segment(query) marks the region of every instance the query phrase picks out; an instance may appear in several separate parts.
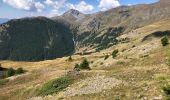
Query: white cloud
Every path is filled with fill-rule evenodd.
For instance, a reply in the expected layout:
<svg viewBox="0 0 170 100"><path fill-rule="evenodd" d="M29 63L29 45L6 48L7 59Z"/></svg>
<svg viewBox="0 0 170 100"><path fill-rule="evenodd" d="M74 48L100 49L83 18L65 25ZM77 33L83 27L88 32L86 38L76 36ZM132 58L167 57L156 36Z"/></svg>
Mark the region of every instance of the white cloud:
<svg viewBox="0 0 170 100"><path fill-rule="evenodd" d="M56 10L57 9L58 9L62 8L65 3L67 0L56 0L58 1L54 0L48 0L44 1L45 4L49 6L50 6Z"/></svg>
<svg viewBox="0 0 170 100"><path fill-rule="evenodd" d="M45 0L44 3L45 4L49 7L52 8L52 9L47 16L51 16L49 17L56 15L61 15L63 13L63 9L62 11L63 7L65 9L66 6L64 6L67 0Z"/></svg>
<svg viewBox="0 0 170 100"><path fill-rule="evenodd" d="M42 11L45 7L42 3L39 2L35 2L35 0L3 0L3 2L15 8L28 11L32 11L37 10L38 12Z"/></svg>
<svg viewBox="0 0 170 100"><path fill-rule="evenodd" d="M31 10L32 7L34 2L31 0L3 0L3 2L8 4L13 7L20 9L29 10Z"/></svg>
<svg viewBox="0 0 170 100"><path fill-rule="evenodd" d="M53 5L54 2L51 0L47 0L43 2L48 5Z"/></svg>
<svg viewBox="0 0 170 100"><path fill-rule="evenodd" d="M45 16L50 17L51 17L55 16L60 15L64 12L60 10L53 9L53 10Z"/></svg>
<svg viewBox="0 0 170 100"><path fill-rule="evenodd" d="M88 13L94 10L94 7L92 5L88 4L84 1L79 2L81 3L75 4L68 3L67 6L69 9L75 9L79 11L84 13Z"/></svg>
<svg viewBox="0 0 170 100"><path fill-rule="evenodd" d="M103 11L113 8L120 6L120 4L118 0L100 0L100 3L98 7L101 8L99 9Z"/></svg>
<svg viewBox="0 0 170 100"><path fill-rule="evenodd" d="M36 2L35 4L35 8L36 7L38 12L42 12L42 11L45 7L42 3L38 2Z"/></svg>

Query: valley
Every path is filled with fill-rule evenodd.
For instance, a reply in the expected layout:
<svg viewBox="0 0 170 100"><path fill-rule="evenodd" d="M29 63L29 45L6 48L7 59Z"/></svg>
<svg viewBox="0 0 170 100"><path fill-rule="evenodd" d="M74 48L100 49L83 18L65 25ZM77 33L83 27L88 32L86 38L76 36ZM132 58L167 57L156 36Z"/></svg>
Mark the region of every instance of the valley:
<svg viewBox="0 0 170 100"><path fill-rule="evenodd" d="M166 100L170 100L170 47L169 43L170 31L170 2L167 0L161 0L152 4L142 4L130 6L122 6L108 10L108 11L91 14L84 14L76 10L72 9L60 16L55 16L51 18L41 17L24 18L20 19L14 19L0 25L0 66L8 71L11 67L15 70L21 67L25 73L12 75L9 77L0 78L0 100L89 100Z"/></svg>
<svg viewBox="0 0 170 100"><path fill-rule="evenodd" d="M7 61L1 61L2 66L9 69L12 65L13 68L21 67L29 72L18 76L14 76L7 78L8 82L1 86L0 91L4 91L0 93L0 95L2 100L7 99L14 100L18 99L21 100L25 99L36 100L57 100L55 99L74 100L99 99L110 100L111 98L124 99L156 99L161 100L166 98L166 96L161 88L165 85L170 81L169 74L169 67L167 64L167 57L169 57L169 46L164 47L161 45L160 38L154 37L150 40L142 41L143 38L154 32L158 30L165 31L170 27L170 20L168 19L134 30L134 32L130 32L126 34L119 37L120 39L126 37L130 38L130 41L126 43L120 43L117 45L109 48L105 50L87 55L72 55L72 61L68 61L68 57L58 58L53 60L49 60L37 62L29 62ZM36 95L38 90L42 85L50 80L58 78L63 76L69 71L73 70L76 63L80 63L85 57L90 63L90 68L93 70L86 70L78 72L78 75L74 76L76 78L75 81L66 88L58 93L44 96L40 96ZM116 58L112 58L111 54L114 49L120 50ZM105 55L109 55L109 57L104 61ZM135 47L132 46L135 45Z"/></svg>

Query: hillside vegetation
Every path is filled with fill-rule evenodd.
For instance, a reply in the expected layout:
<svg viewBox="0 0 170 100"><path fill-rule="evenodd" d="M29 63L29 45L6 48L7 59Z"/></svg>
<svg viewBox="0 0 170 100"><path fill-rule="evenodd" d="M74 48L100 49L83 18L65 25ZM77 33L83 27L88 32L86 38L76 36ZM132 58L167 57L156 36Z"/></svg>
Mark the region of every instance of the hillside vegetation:
<svg viewBox="0 0 170 100"><path fill-rule="evenodd" d="M28 71L24 74L10 77L4 80L0 80L0 91L4 91L0 93L1 100L21 100L25 99L34 100L56 100L60 99L67 100L86 100L88 99L93 100L100 99L104 100L121 99L131 100L152 99L165 100L169 95L168 89L168 85L170 81L169 74L170 70L168 64L170 45L162 46L161 39L165 36L157 37L152 35L154 32L161 31L163 32L168 30L170 26L170 20L163 20L153 24L140 28L126 34L119 36L118 40L128 37L130 42L120 42L115 46L109 48L105 50L87 55L72 55L71 57L72 61L68 61L70 56L56 59L38 62L25 62L3 61L0 62L4 68L10 68L11 66L16 69L22 66L22 67ZM91 70L83 70L79 71L73 70L76 64L80 64L85 58L88 60ZM112 54L114 50L119 50L116 57L112 58ZM151 36L143 42L142 40L149 36ZM105 59L105 55L108 55L107 59Z"/></svg>
<svg viewBox="0 0 170 100"><path fill-rule="evenodd" d="M21 61L36 61L48 59L54 59L54 58L72 54L74 51L74 46L73 37L71 32L69 28L62 24L62 23L54 21L53 20L42 17L37 17L39 18L27 18L12 20L4 24L0 25L0 59L4 59L3 60L7 59Z"/></svg>
<svg viewBox="0 0 170 100"><path fill-rule="evenodd" d="M84 14L76 10L72 9L60 16L54 17L50 19L45 17L27 18L12 20L6 23L0 25L0 76L7 72L8 77L0 77L0 100L170 100L170 43L169 45L170 38L170 0L162 0L152 4L145 4L130 6L122 6L106 11L93 14Z"/></svg>

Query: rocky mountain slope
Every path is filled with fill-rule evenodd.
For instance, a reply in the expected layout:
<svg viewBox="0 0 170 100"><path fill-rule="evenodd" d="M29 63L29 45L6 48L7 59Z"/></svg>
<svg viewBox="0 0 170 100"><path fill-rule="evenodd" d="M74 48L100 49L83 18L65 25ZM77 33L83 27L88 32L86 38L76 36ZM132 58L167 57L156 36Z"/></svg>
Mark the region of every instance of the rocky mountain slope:
<svg viewBox="0 0 170 100"><path fill-rule="evenodd" d="M147 8L146 12L154 6L161 9L152 9L154 10L152 17L144 16L146 14L135 15L130 19L126 20L122 20L120 24L105 23L110 28L103 27L102 33L98 32L101 28L92 30L87 28L88 33L80 32L81 23L78 21L102 13L107 13L103 12L91 15L86 15L74 10L65 13L63 16L67 16L67 19L71 18L75 20L66 20L62 16L55 18L49 19L42 17L13 20L0 26L0 50L0 55L11 54L9 58L3 58L6 59L10 59L16 56L15 60L31 56L25 55L31 53L31 55L40 54L47 54L46 59L52 59L50 55L61 54L69 49L64 49L66 44L70 50L66 54L73 53L75 47L77 48L77 52L81 51L79 47L82 47L85 52L96 49L105 41L109 41L110 47L106 49L101 48L100 52L96 52L89 54L72 54L71 56L67 56L50 60L31 62L26 62L6 60L0 60L1 67L7 69L13 68L16 70L19 68L23 68L26 73L0 79L0 100L169 100L170 98L170 43L163 47L162 42L162 37L168 36L166 39L170 41L170 29L169 6L168 8L169 0L161 0L160 2L148 5L140 5L132 6L142 10L144 6ZM83 65L89 65L91 70L76 69ZM39 56L35 56L26 60L32 60ZM114 39L116 46L110 43ZM118 53L114 53L112 52L118 49ZM140 25L137 27L132 27L133 25ZM97 39L102 39L97 42L94 41ZM132 20L134 18L138 19L138 21ZM62 48L61 52L56 51ZM62 42L66 40L70 43ZM47 53L43 52L43 50L47 50ZM132 26L128 23L133 22ZM98 20L103 23L105 21L100 20ZM91 37L92 33L96 34ZM156 12L160 12L157 16ZM115 19L113 15L111 19ZM145 17L149 18L146 21ZM129 27L124 27L129 24ZM37 60L41 59L41 57L36 59ZM86 59L86 64L83 63ZM121 7L113 9L120 9ZM9 49L10 52L6 53ZM60 38L70 36L66 38ZM80 15L81 17L77 20ZM44 47L49 49L44 49Z"/></svg>
<svg viewBox="0 0 170 100"><path fill-rule="evenodd" d="M84 14L76 10L72 9L60 16L52 17L51 19L45 18L29 18L14 20L4 24L0 26L0 41L1 39L0 46L0 59L26 60L39 60L50 59L64 56L71 53L89 53L99 51L110 47L121 42L116 38L123 34L127 34L127 33L136 29L170 17L170 2L167 0L162 0L152 4L144 4L129 6L122 6L115 8L109 10L104 12L100 12L93 14Z"/></svg>
<svg viewBox="0 0 170 100"><path fill-rule="evenodd" d="M167 0L161 0L161 1L151 4L143 4L131 6L121 6L117 8L114 8L104 12L101 12L93 14L86 15L79 12L75 10L71 10L59 17L55 17L52 19L61 19L67 22L72 26L71 29L76 33L75 38L77 44L76 48L78 52L79 51L83 48L85 48L82 50L88 51L85 49L102 49L107 48L117 43L116 37L122 34L126 33L130 31L144 26L158 21L164 19L169 18L170 16L170 12L169 14L170 8L170 2ZM74 15L77 14L77 16Z"/></svg>
<svg viewBox="0 0 170 100"><path fill-rule="evenodd" d="M124 100L167 100L169 97L169 93L168 95L163 91L163 87L170 83L170 69L169 65L170 53L170 45L165 46L165 47L161 45L162 32L164 32L170 28L170 19L165 19L152 24L147 25L122 35L118 37L118 41L124 38L129 38L130 41L122 42L108 49L97 52L87 55L72 55L72 60L67 61L70 57L69 56L55 59L36 62L27 62L7 61L5 60L0 62L3 68L10 68L11 66L15 69L21 67L28 72L24 74L10 77L2 80L0 78L0 92L0 96L0 100L62 100L117 100L115 99ZM89 63L91 70L83 70L79 71L73 70L76 64L80 64L85 58ZM111 53L116 49L118 49L117 57L113 58ZM44 91L45 95L39 95L39 91L42 89L47 90ZM70 80L67 76L73 77ZM161 31L158 36L158 31ZM109 57L106 59L106 55ZM47 95L46 91L49 93Z"/></svg>

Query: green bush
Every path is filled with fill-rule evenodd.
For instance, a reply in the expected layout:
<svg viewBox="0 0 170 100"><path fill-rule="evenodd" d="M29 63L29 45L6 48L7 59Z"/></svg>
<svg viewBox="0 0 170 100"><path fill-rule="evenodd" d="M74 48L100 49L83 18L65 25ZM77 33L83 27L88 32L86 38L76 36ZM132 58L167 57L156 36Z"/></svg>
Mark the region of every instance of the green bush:
<svg viewBox="0 0 170 100"><path fill-rule="evenodd" d="M20 74L24 73L24 72L23 68L18 68L15 73L16 74Z"/></svg>
<svg viewBox="0 0 170 100"><path fill-rule="evenodd" d="M166 95L167 95L167 99L170 100L170 85L165 85L167 86L163 87L163 90Z"/></svg>
<svg viewBox="0 0 170 100"><path fill-rule="evenodd" d="M5 76L6 77L10 77L15 75L24 73L24 72L23 68L19 68L16 70L12 69L14 68L10 68L6 71Z"/></svg>
<svg viewBox="0 0 170 100"><path fill-rule="evenodd" d="M118 52L118 50L114 50L112 53L112 58L115 58L117 56Z"/></svg>
<svg viewBox="0 0 170 100"><path fill-rule="evenodd" d="M72 57L70 56L69 55L68 61L73 61Z"/></svg>
<svg viewBox="0 0 170 100"><path fill-rule="evenodd" d="M66 88L73 83L74 79L73 81L73 78L66 76L65 77L61 77L50 81L44 84L41 88L38 93L38 95L44 95L42 96L49 95L55 93L59 93L57 92L61 91Z"/></svg>
<svg viewBox="0 0 170 100"><path fill-rule="evenodd" d="M163 37L161 40L162 46L165 46L169 44L169 41L167 36Z"/></svg>
<svg viewBox="0 0 170 100"><path fill-rule="evenodd" d="M105 55L104 61L105 60L109 58L109 55Z"/></svg>
<svg viewBox="0 0 170 100"><path fill-rule="evenodd" d="M82 69L90 69L89 65L89 61L88 63L87 59L84 59L82 63L80 64L79 68Z"/></svg>
<svg viewBox="0 0 170 100"><path fill-rule="evenodd" d="M75 69L79 68L79 64L75 64L74 70Z"/></svg>
<svg viewBox="0 0 170 100"><path fill-rule="evenodd" d="M6 77L10 77L14 75L15 75L15 70L13 68L9 68L6 73Z"/></svg>
<svg viewBox="0 0 170 100"><path fill-rule="evenodd" d="M91 68L89 66L89 61L88 63L87 59L85 59L79 64L75 64L74 70L75 69L83 69L81 70L86 69L90 70Z"/></svg>

